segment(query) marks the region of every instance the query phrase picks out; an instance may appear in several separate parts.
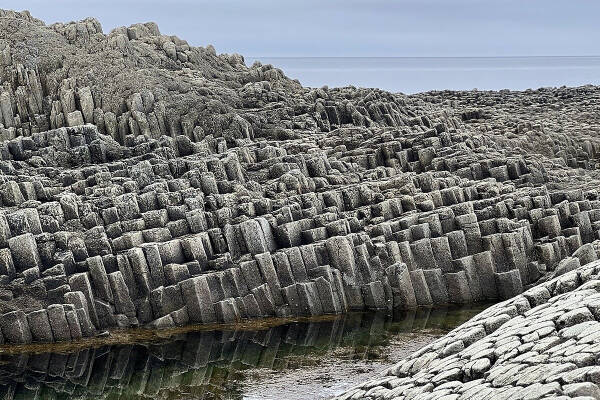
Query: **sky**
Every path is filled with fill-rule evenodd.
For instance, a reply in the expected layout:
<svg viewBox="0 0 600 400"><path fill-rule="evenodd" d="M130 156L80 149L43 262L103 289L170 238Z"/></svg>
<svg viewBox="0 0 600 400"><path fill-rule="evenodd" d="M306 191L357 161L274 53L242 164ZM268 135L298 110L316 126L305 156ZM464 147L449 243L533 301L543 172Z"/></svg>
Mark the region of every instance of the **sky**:
<svg viewBox="0 0 600 400"><path fill-rule="evenodd" d="M5 9L28 10L36 17L48 23L79 20L92 15L100 21L105 33L118 26L151 21L157 22L162 34L174 34L196 46L214 45L218 53L239 53L248 57L358 57L391 56L395 57L540 56L600 55L600 1L592 0L271 0L75 0L2 0L0 7Z"/></svg>

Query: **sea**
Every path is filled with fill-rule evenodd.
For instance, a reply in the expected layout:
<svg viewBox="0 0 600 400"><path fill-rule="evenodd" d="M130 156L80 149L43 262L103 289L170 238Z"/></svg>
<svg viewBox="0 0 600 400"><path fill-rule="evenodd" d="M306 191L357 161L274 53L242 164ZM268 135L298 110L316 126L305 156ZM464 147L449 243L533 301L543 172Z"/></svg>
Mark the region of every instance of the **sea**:
<svg viewBox="0 0 600 400"><path fill-rule="evenodd" d="M400 92L410 94L435 90L499 90L503 89L516 90L536 89L542 87L579 86L590 84L600 84L600 56L538 56L534 57L246 57L246 64L251 65L257 60L265 64L271 64L283 70L288 77L299 80L306 87L335 87L348 86L380 88L393 92Z"/></svg>

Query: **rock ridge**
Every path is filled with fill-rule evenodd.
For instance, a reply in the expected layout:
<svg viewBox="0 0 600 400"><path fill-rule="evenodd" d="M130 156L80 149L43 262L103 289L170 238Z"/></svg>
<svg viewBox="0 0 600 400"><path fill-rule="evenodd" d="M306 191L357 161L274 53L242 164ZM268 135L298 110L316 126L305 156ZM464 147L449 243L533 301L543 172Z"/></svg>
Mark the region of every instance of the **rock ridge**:
<svg viewBox="0 0 600 400"><path fill-rule="evenodd" d="M69 341L114 328L144 326L158 328L268 317L316 316L358 310L375 310L510 299L528 288L597 260L600 241L600 199L597 188L600 117L599 87L550 88L521 92L432 92L409 96L362 88L306 88L269 64L247 67L240 55L218 55L213 47L195 47L174 36L162 35L155 23L137 24L105 34L96 19L47 26L25 13L0 12L0 343Z"/></svg>

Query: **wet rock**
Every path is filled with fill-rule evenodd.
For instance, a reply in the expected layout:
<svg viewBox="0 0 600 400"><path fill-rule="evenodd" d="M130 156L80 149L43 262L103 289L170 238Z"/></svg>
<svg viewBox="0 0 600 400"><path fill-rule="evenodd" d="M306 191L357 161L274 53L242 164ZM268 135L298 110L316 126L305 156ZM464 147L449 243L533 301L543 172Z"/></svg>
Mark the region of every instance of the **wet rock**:
<svg viewBox="0 0 600 400"><path fill-rule="evenodd" d="M465 271L455 273L449 273L444 275L445 280L448 294L449 301L452 303L463 304L467 304L472 302L472 296Z"/></svg>
<svg viewBox="0 0 600 400"><path fill-rule="evenodd" d="M433 304L432 296L431 295L424 275L424 271L420 269L416 270L410 272L410 277L413 287L418 305L422 306L425 305L429 305Z"/></svg>
<svg viewBox="0 0 600 400"><path fill-rule="evenodd" d="M48 317L54 338L55 341L67 341L71 340L70 328L67 320L65 310L63 305L57 304L53 304L48 307Z"/></svg>
<svg viewBox="0 0 600 400"><path fill-rule="evenodd" d="M191 278L180 283L183 299L188 308L188 311L191 321L208 323L216 321L216 316L210 291L206 278L202 276L199 277Z"/></svg>
<svg viewBox="0 0 600 400"><path fill-rule="evenodd" d="M136 313L135 307L131 298L126 284L122 274L119 270L108 275L108 279L111 287L111 291L114 295L114 301L116 312L123 314L129 317L135 317Z"/></svg>
<svg viewBox="0 0 600 400"><path fill-rule="evenodd" d="M498 289L498 294L501 299L507 299L522 293L523 288L520 275L517 270L513 270L507 272L495 274L496 280L495 284Z"/></svg>
<svg viewBox="0 0 600 400"><path fill-rule="evenodd" d="M406 264L395 264L387 268L386 273L392 289L393 297L393 305L397 308L413 308L417 306L417 301L409 270Z"/></svg>
<svg viewBox="0 0 600 400"><path fill-rule="evenodd" d="M422 271L426 282L427 287L431 296L432 304L447 304L449 300L447 288L444 280L444 276L441 269L431 269Z"/></svg>

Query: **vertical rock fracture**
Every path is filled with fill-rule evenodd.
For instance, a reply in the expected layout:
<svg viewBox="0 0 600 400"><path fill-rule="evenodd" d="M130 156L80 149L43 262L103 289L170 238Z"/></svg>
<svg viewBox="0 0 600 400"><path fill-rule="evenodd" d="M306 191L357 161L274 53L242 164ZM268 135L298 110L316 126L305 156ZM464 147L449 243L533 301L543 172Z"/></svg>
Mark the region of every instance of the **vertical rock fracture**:
<svg viewBox="0 0 600 400"><path fill-rule="evenodd" d="M597 260L600 219L597 164L600 147L600 89L594 87L547 89L524 92L434 92L410 96L373 89L341 88L305 88L270 65L246 66L241 55L217 55L213 47L193 47L177 37L162 35L155 23L137 24L105 34L96 19L47 26L27 12L0 11L0 344L75 340L108 328L146 326L162 328L202 323L226 323L261 317L313 316L358 311L509 299L530 286Z"/></svg>

